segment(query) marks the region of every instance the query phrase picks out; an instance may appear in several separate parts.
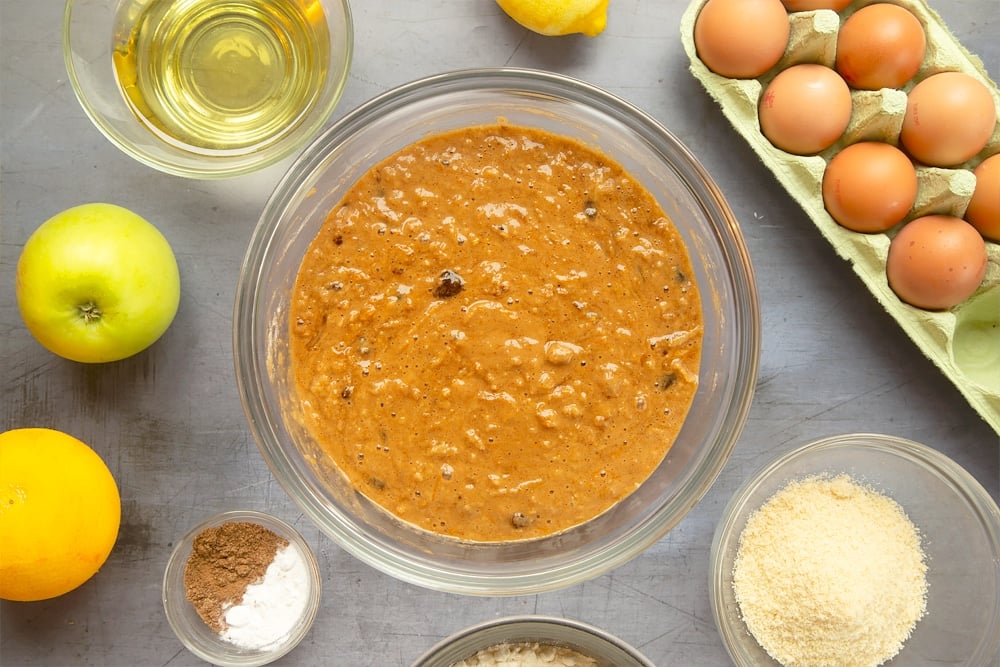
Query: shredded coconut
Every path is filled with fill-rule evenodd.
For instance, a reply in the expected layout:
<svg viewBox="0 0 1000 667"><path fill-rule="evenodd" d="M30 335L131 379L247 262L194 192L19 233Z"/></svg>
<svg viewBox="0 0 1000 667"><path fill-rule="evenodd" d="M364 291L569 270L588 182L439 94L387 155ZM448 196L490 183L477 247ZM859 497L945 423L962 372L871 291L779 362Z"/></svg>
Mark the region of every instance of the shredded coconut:
<svg viewBox="0 0 1000 667"><path fill-rule="evenodd" d="M858 484L845 474L833 478L813 477L791 483L770 498L750 518L741 535L733 572L733 590L746 626L764 650L785 667L877 667L897 654L926 610L926 566L917 530L894 500Z"/></svg>
<svg viewBox="0 0 1000 667"><path fill-rule="evenodd" d="M227 608L223 617L225 628L221 634L223 639L242 648L259 650L277 644L289 634L305 613L309 595L310 578L305 560L295 545L289 544L279 550L260 581L248 586L240 602Z"/></svg>
<svg viewBox="0 0 1000 667"><path fill-rule="evenodd" d="M518 667L597 667L598 663L593 659L567 647L547 644L526 643L501 643L481 650L474 655L452 665L452 667L495 667L499 666Z"/></svg>

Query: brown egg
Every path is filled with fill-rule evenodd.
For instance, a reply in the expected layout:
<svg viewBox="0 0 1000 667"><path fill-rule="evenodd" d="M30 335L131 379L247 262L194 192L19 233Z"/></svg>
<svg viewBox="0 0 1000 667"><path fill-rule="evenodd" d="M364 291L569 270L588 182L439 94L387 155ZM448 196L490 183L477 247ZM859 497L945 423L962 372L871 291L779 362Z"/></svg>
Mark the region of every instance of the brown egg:
<svg viewBox="0 0 1000 667"><path fill-rule="evenodd" d="M877 3L859 9L844 22L838 34L835 67L851 88L869 90L900 87L917 74L925 55L926 39L922 25L913 13L902 7L893 4Z"/></svg>
<svg viewBox="0 0 1000 667"><path fill-rule="evenodd" d="M758 109L761 131L775 146L790 153L811 156L831 146L845 131L851 118L852 100L849 88L842 78L832 69L818 64L799 64L784 70L773 79L764 91Z"/></svg>
<svg viewBox="0 0 1000 667"><path fill-rule="evenodd" d="M986 238L992 241L1000 243L1000 153L986 159L977 166L974 171L976 178L976 187L965 213L965 219L969 222Z"/></svg>
<svg viewBox="0 0 1000 667"><path fill-rule="evenodd" d="M851 0L782 0L785 7L788 12L795 12L808 11L822 9L829 9L835 11L840 11L850 4Z"/></svg>
<svg viewBox="0 0 1000 667"><path fill-rule="evenodd" d="M970 159L983 149L990 138L996 124L997 110L992 96L984 84L970 75L960 72L943 72L930 76L919 83L910 91L900 136L901 147L916 160L930 166L949 167L958 165Z"/></svg>
<svg viewBox="0 0 1000 667"><path fill-rule="evenodd" d="M822 194L826 209L839 224L854 231L868 233L885 231L902 221L915 202L918 187L916 171L909 157L892 145L880 142L860 142L849 146L838 152L827 165L822 182Z"/></svg>
<svg viewBox="0 0 1000 667"><path fill-rule="evenodd" d="M889 285L900 299L916 307L928 310L941 310L950 308L964 301L975 292L984 279L987 263L987 254L985 242L977 230L964 220L956 217L940 215L928 215L911 221L902 227L890 243L886 264L886 272Z"/></svg>
<svg viewBox="0 0 1000 667"><path fill-rule="evenodd" d="M790 27L787 14L780 0L708 0L699 12L694 28L694 40L698 56L710 70L722 76L743 79L757 77L771 69L783 55L789 39Z"/></svg>

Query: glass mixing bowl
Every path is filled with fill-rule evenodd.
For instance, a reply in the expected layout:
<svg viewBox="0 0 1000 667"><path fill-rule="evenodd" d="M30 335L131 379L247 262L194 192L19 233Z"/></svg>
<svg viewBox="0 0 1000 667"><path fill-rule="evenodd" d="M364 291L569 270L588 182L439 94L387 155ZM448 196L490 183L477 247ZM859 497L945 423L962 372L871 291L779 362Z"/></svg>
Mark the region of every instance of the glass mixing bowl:
<svg viewBox="0 0 1000 667"><path fill-rule="evenodd" d="M141 122L133 111L120 87L113 63L128 38L130 25L144 8L153 4L150 0L66 0L62 30L64 59L70 82L78 100L93 123L114 145L136 160L161 171L184 177L204 179L231 177L263 169L291 155L313 139L329 118L340 98L345 85L353 53L353 22L347 0L302 0L310 20L316 22L316 30L329 39L329 51L325 60L309 70L325 66L326 74L308 99L308 105L281 125L284 129L265 140L235 149L199 148L150 130L151 123ZM266 117L259 100L241 114L241 118ZM272 5L286 12L288 3L260 2L258 6ZM206 16L220 7L240 4L219 5L200 10L199 15ZM202 110L211 109L212 100L194 100ZM273 29L285 41L290 33L286 27ZM206 21L198 24L210 26L212 22ZM177 102L175 94L170 105Z"/></svg>
<svg viewBox="0 0 1000 667"><path fill-rule="evenodd" d="M472 594L521 594L558 588L602 573L637 555L673 528L712 484L733 449L748 413L757 373L760 335L758 298L750 260L737 222L710 176L682 143L658 122L621 99L576 79L534 70L490 69L446 73L403 85L368 102L331 126L301 154L269 199L251 239L237 287L234 323L234 350L238 386L253 435L274 475L307 515L339 545L363 561L397 578L433 589ZM288 355L288 307L294 281L305 250L343 193L371 166L424 136L451 129L495 122L500 116L514 125L532 126L581 140L615 159L654 194L685 240L702 294L704 335L699 388L679 436L657 470L632 494L596 519L550 537L516 542L470 543L435 535L396 520L352 488L300 422Z"/></svg>
<svg viewBox="0 0 1000 667"><path fill-rule="evenodd" d="M817 475L845 474L896 501L919 531L927 565L927 610L891 664L898 667L933 664L972 667L997 666L1000 656L1000 511L988 492L965 470L942 454L922 444L887 435L859 433L822 438L791 451L766 464L740 487L730 500L717 527L711 550L710 594L715 621L728 652L738 667L779 667L747 630L733 592L733 569L740 536L751 514L790 481Z"/></svg>

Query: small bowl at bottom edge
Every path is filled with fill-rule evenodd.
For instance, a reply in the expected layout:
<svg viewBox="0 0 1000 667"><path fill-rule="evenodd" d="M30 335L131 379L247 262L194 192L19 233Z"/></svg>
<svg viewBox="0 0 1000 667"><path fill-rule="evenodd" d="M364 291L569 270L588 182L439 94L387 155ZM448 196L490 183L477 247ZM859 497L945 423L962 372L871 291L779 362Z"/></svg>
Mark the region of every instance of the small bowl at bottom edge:
<svg viewBox="0 0 1000 667"><path fill-rule="evenodd" d="M410 667L450 667L457 662L471 657L481 650L500 644L534 643L566 647L595 660L602 667L656 667L645 656L622 640L600 629L580 621L537 615L521 615L495 619L470 626L446 638L435 645L414 662Z"/></svg>

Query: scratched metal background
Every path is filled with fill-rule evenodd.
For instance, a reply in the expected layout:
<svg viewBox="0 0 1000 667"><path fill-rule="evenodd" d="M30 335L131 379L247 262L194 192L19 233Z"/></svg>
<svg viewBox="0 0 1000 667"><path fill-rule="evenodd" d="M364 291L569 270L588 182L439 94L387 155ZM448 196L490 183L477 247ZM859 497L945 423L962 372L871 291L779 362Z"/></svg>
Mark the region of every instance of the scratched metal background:
<svg viewBox="0 0 1000 667"><path fill-rule="evenodd" d="M318 553L324 577L324 603L313 632L282 664L404 667L439 639L467 625L501 615L537 612L570 617L598 625L636 645L659 666L716 667L729 663L710 615L707 587L708 551L715 523L734 488L765 459L814 437L848 431L892 433L933 445L962 464L997 498L1000 493L1000 441L950 384L914 347L731 128L687 69L677 30L686 3L676 0L611 0L608 28L599 38L548 39L526 32L504 16L492 0L355 0L356 58L338 116L378 93L421 76L462 67L510 65L550 69L589 80L641 106L681 136L714 175L741 221L759 279L764 330L760 375L753 409L738 447L713 488L676 529L644 554L613 572L558 592L511 598L468 598L430 592L392 580L348 556L303 518L268 472L248 432L235 388L231 347L231 315L236 277L251 229L282 168L221 183L197 182L164 175L135 163L109 144L86 118L68 85L60 48L61 1L2 0L0 7L0 195L2 203L0 285L0 429L44 425L68 431L92 444L106 458L121 487L124 513L120 539L104 569L83 587L57 600L28 604L0 603L0 665L200 665L173 636L160 606L159 583L171 546L192 524L215 512L236 507L267 510L297 525ZM137 210L160 226L178 254L184 294L176 321L162 340L145 353L120 363L90 367L63 361L42 350L24 329L14 302L14 267L23 242L38 223L66 207L92 200L110 201ZM934 3L960 40L983 59L993 79L1000 79L1000 14L996 0L939 0Z"/></svg>

